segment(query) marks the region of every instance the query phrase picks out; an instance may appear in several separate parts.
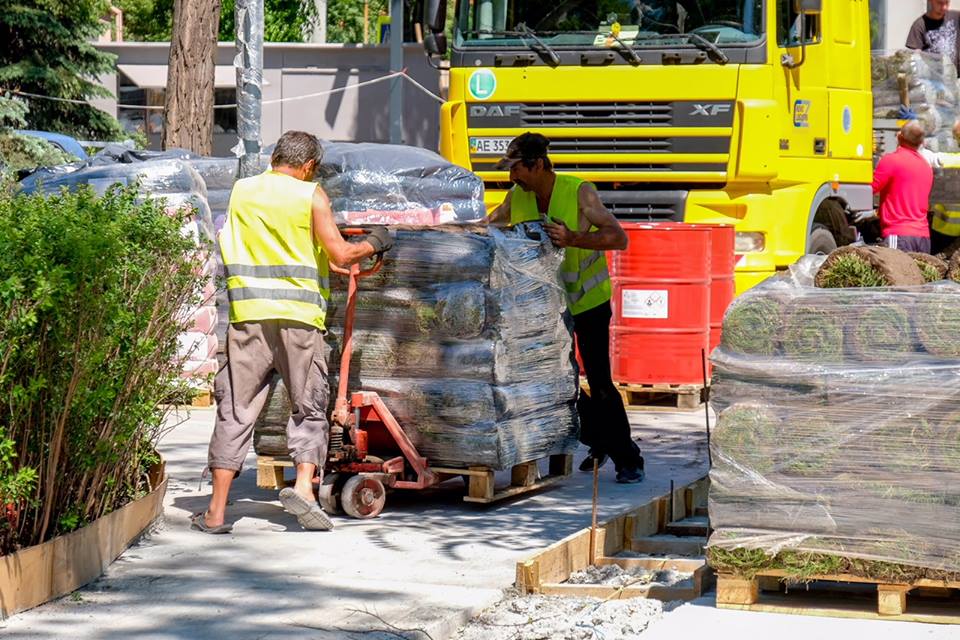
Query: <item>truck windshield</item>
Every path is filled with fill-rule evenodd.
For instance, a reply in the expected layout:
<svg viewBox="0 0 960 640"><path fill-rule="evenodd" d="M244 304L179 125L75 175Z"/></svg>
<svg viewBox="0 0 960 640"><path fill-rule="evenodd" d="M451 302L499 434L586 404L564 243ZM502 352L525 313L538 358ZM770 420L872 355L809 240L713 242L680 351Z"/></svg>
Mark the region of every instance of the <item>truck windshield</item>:
<svg viewBox="0 0 960 640"><path fill-rule="evenodd" d="M628 46L636 47L695 46L685 34L694 33L714 44L722 46L752 45L762 38L763 0L560 0L553 2L541 0L458 0L456 45L463 48L526 47L525 27L533 31L548 46L560 49L569 48Z"/></svg>

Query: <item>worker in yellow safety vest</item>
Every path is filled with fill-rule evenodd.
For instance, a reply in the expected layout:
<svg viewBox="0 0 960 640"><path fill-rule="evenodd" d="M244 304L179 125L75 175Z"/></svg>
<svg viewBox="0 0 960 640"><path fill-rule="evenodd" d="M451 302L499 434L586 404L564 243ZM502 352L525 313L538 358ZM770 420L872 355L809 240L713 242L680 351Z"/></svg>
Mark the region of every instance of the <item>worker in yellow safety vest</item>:
<svg viewBox="0 0 960 640"><path fill-rule="evenodd" d="M960 238L960 202L930 202L931 219L931 253L938 254ZM934 154L924 154L925 159L931 162L935 170L935 186L938 181L948 179L942 175L943 170L950 170L950 177L955 179L960 176L960 154L948 153L938 153ZM934 188L932 200L936 199L938 189Z"/></svg>
<svg viewBox="0 0 960 640"><path fill-rule="evenodd" d="M564 258L559 276L566 294L567 308L590 390L590 395L580 394L577 405L581 426L581 441L590 447L590 453L580 466L581 471L592 470L595 461L602 465L609 456L615 462L618 483L637 483L644 479L644 462L639 448L631 437L631 429L622 399L612 380L609 344L611 286L605 252L627 248L627 236L616 218L604 207L594 186L574 176L554 172L548 153L549 140L541 134L525 133L513 140L498 165L499 169L509 169L513 186L502 203L487 217L490 224L510 225L543 220L546 232L555 245L564 249Z"/></svg>
<svg viewBox="0 0 960 640"><path fill-rule="evenodd" d="M332 523L314 498L312 480L318 471L322 474L328 447L329 426L326 415L329 392L323 338L329 289L328 262L346 266L391 249L392 241L387 229L377 226L357 244L345 241L336 226L326 193L312 180L323 149L314 135L291 130L283 134L273 150L270 169L258 175L236 181L231 194L226 222L218 237L226 275L230 319L226 347L227 360L214 379L217 414L208 454L208 465L212 472L213 491L207 510L193 515L191 527L207 533L229 533L233 527L224 520L229 489L247 454L256 421L264 405L274 369L281 375L289 397L291 413L287 426L288 450L296 468L296 484L280 491L280 502L308 530L331 530Z"/></svg>

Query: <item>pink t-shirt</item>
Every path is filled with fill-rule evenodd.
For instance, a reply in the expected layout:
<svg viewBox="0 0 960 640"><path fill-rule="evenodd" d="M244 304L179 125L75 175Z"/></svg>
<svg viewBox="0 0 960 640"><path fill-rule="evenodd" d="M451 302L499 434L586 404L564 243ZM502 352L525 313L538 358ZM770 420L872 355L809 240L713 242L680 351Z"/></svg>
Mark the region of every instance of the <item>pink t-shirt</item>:
<svg viewBox="0 0 960 640"><path fill-rule="evenodd" d="M883 237L896 236L929 237L930 233L927 217L929 198L933 183L933 169L916 150L901 146L895 152L885 155L879 162L875 170L872 187L875 194L879 194L879 216Z"/></svg>

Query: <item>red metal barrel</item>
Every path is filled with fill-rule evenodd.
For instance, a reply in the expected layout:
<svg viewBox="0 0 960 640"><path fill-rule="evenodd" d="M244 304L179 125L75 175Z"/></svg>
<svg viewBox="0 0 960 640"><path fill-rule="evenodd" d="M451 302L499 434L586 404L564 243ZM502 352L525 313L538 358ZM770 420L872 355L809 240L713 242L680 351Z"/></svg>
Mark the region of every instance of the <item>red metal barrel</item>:
<svg viewBox="0 0 960 640"><path fill-rule="evenodd" d="M711 282L710 305L710 330L709 349L711 353L719 344L721 340L723 317L728 307L735 297L735 267L736 263L735 246L735 231L733 226L720 224L697 224L711 229Z"/></svg>
<svg viewBox="0 0 960 640"><path fill-rule="evenodd" d="M710 323L711 231L709 227L676 223L653 224L624 222L623 226L630 240L627 251L614 252L611 267L613 284L611 346L613 377L616 382L628 384L702 384L702 351L709 347Z"/></svg>

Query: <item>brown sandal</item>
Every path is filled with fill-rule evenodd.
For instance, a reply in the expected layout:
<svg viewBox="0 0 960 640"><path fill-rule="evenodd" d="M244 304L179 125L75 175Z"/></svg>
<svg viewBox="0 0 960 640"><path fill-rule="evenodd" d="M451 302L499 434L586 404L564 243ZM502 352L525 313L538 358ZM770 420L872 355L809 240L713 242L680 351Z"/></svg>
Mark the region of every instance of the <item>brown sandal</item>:
<svg viewBox="0 0 960 640"><path fill-rule="evenodd" d="M225 523L216 527L212 527L206 524L205 519L205 512L199 512L191 515L191 528L198 530L204 533L216 535L223 534L227 534L232 532L232 524Z"/></svg>

